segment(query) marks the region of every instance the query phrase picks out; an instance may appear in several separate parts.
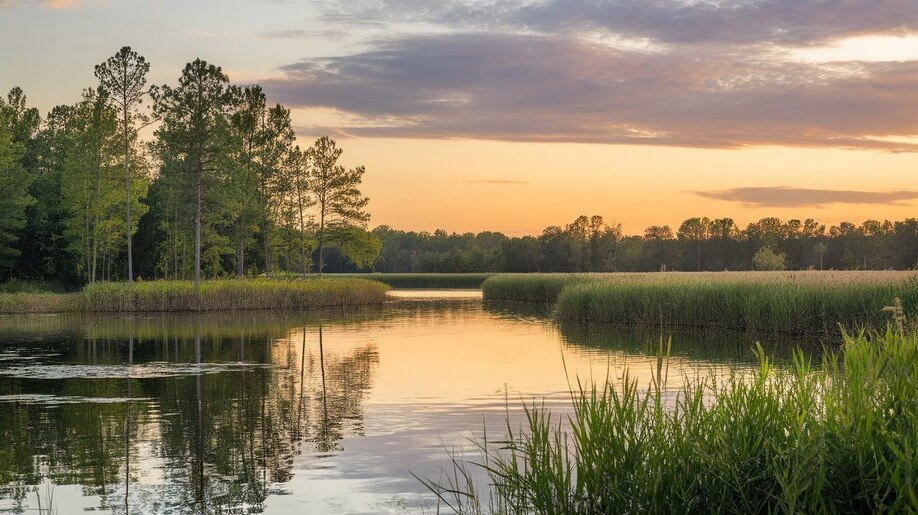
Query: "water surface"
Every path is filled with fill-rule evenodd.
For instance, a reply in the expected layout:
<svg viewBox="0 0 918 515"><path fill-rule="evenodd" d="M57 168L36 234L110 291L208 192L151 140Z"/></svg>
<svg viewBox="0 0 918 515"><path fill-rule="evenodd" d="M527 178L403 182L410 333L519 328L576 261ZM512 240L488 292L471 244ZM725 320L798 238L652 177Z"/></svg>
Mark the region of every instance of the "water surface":
<svg viewBox="0 0 918 515"><path fill-rule="evenodd" d="M569 381L593 378L619 380L625 369L646 384L655 368L660 331L555 325L543 307L482 304L480 291L396 291L384 307L345 313L294 314L265 312L220 315L123 317L46 316L0 317L0 512L31 513L50 507L58 513L187 513L192 512L347 513L409 512L435 508L435 501L412 475L437 478L448 462L449 452L474 452L470 437L496 434L519 421L520 400L541 402L561 413L569 406ZM734 372L752 367L752 339L746 334L675 334L669 384L678 385L686 375Z"/></svg>

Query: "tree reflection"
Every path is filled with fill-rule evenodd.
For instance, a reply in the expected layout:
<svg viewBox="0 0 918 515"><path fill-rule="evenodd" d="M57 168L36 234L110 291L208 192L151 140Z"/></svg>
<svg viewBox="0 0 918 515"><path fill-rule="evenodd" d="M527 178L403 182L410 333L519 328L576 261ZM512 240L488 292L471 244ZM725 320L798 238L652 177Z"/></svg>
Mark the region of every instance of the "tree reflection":
<svg viewBox="0 0 918 515"><path fill-rule="evenodd" d="M343 438L363 434L363 405L379 358L374 346L329 340L322 324L274 327L262 332L213 330L213 324L198 322L172 330L154 330L144 321L141 330L119 321L107 327L94 323L83 340L49 359L47 364L73 366L87 375L56 378L0 374L0 413L0 437L5 444L0 447L0 499L12 500L16 512L32 510L35 489L46 480L60 485L81 484L84 495L97 497L99 510L118 512L198 511L203 512L260 512L269 494L294 476L297 461L319 459L341 451Z"/></svg>

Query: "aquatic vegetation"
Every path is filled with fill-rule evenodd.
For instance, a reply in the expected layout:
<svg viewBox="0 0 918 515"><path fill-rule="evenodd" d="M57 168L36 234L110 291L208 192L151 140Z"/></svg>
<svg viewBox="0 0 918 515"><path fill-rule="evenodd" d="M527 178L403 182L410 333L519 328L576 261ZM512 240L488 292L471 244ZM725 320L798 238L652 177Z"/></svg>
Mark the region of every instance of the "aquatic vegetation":
<svg viewBox="0 0 918 515"><path fill-rule="evenodd" d="M496 274L486 273L369 273L367 274L334 274L335 277L351 277L364 278L385 283L393 288L406 289L479 289L486 280Z"/></svg>
<svg viewBox="0 0 918 515"><path fill-rule="evenodd" d="M918 508L918 404L913 401L918 387L918 334L889 326L883 333L844 335L841 350L826 353L815 366L801 351L795 354L791 368L774 368L760 348L758 369L754 374L687 378L681 390L665 391L667 368L666 350L662 345L654 380L645 388L626 374L618 386L609 379L602 386L578 384L573 393L573 415L560 418L539 405L526 405L526 420L518 431L509 426L500 441L478 440L483 459L471 462L454 456L453 471L440 481L421 480L448 507L459 513L631 513L714 512L747 513L781 512L824 513L915 512ZM477 473L484 473L488 487L475 479Z"/></svg>
<svg viewBox="0 0 918 515"><path fill-rule="evenodd" d="M573 274L551 273L535 273L533 274L502 274L491 277L484 281L481 287L485 301L501 300L551 304L556 302L562 290L570 285L601 280L613 274ZM636 275L634 274L619 274L623 275Z"/></svg>
<svg viewBox="0 0 918 515"><path fill-rule="evenodd" d="M127 312L231 311L261 309L280 309L297 310L382 304L389 286L375 281L353 278L323 278L304 280L214 280L202 282L200 290L196 290L192 281L160 281L138 282L134 284L109 282L92 283L77 294L0 294L0 313Z"/></svg>
<svg viewBox="0 0 918 515"><path fill-rule="evenodd" d="M865 271L827 272L806 271L802 272L727 272L591 274L569 275L555 274L503 275L488 279L483 286L485 300L497 299L556 303L557 316L563 320L617 324L637 324L794 333L837 332L839 324L850 329L857 326L882 327L886 319L881 309L894 297L901 297L906 315L918 314L918 271Z"/></svg>

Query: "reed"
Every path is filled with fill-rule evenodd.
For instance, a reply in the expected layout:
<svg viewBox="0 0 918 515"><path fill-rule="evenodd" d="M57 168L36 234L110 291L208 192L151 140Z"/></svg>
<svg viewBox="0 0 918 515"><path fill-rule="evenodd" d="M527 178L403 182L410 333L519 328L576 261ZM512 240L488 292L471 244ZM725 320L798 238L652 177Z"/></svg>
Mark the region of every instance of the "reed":
<svg viewBox="0 0 918 515"><path fill-rule="evenodd" d="M571 285L601 280L612 274L574 274L552 273L535 273L531 274L502 274L488 278L481 286L484 299L488 301L512 301L547 304L552 304L556 302L562 290Z"/></svg>
<svg viewBox="0 0 918 515"><path fill-rule="evenodd" d="M76 294L0 294L0 313L53 313L76 312L98 313L113 312L154 312L233 311L268 309L290 310L294 311L338 307L351 307L382 304L389 286L374 281L352 278L344 279L324 278L304 280L215 280L202 282L199 290L189 281L161 281L139 282L134 284L101 282L91 284Z"/></svg>
<svg viewBox="0 0 918 515"><path fill-rule="evenodd" d="M364 278L381 282L397 289L477 289L481 288L486 279L495 275L490 273L370 273L366 274L335 274L334 277L349 277Z"/></svg>
<svg viewBox="0 0 918 515"><path fill-rule="evenodd" d="M881 309L894 297L901 298L907 315L918 314L918 271L865 271L825 272L807 271L803 272L737 272L503 275L488 279L483 286L485 300L494 299L549 303L556 302L557 316L562 320L615 324L670 326L792 333L838 332L839 324L850 329L858 326L881 327L886 323Z"/></svg>
<svg viewBox="0 0 918 515"><path fill-rule="evenodd" d="M750 376L687 378L679 391L665 391L667 354L662 346L655 377L651 384L640 386L626 374L620 386L607 382L602 386L578 384L573 394L573 414L566 420L537 405L525 405L526 419L518 432L509 427L502 441L478 441L483 457L474 463L454 456L454 471L444 482L422 480L443 503L461 513L495 512L500 513L771 513L901 513L918 511L918 406L913 397L918 388L918 336L890 327L878 335L844 335L840 350L824 354L821 364L814 364L801 352L796 352L790 368L775 368L759 348L759 369ZM476 472L485 476L484 481L475 481Z"/></svg>
<svg viewBox="0 0 918 515"><path fill-rule="evenodd" d="M913 272L867 272L749 273L680 274L661 274L637 277L627 280L608 280L570 285L559 294L557 305L558 317L566 320L612 324L667 325L697 328L712 328L797 334L838 332L840 326L852 331L857 327L878 328L884 326L887 318L882 311L891 298L900 297L907 315L918 314L918 275Z"/></svg>

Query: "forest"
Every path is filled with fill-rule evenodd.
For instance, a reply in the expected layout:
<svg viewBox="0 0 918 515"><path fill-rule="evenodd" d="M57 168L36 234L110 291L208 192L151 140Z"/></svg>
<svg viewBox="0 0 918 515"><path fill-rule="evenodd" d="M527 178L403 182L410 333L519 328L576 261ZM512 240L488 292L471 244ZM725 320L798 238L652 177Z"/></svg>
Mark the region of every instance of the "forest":
<svg viewBox="0 0 918 515"><path fill-rule="evenodd" d="M452 234L439 230L432 233L399 231L382 225L372 231L382 242L382 250L374 265L378 272L591 272L679 270L684 271L845 269L913 269L918 267L918 217L894 222L869 220L859 224L844 222L828 228L812 219L783 221L774 217L765 218L741 228L730 218L689 218L675 230L666 225L647 227L643 235L624 236L620 225L606 222L601 216L580 216L568 225L547 227L539 236L510 237L494 232Z"/></svg>
<svg viewBox="0 0 918 515"><path fill-rule="evenodd" d="M15 86L0 104L0 280L13 279L77 285L103 280L180 279L270 275L280 270L306 274L313 268L321 270L325 248L333 247L356 267L370 267L379 251L379 240L366 230L368 200L359 190L365 167L346 168L338 162L343 150L329 137L318 138L310 148L299 148L288 107L269 104L260 85L233 85L221 68L199 59L186 64L175 85L147 85L148 61L126 46L94 69L98 83L84 89L77 104L56 106L44 117L27 103L25 91Z"/></svg>

